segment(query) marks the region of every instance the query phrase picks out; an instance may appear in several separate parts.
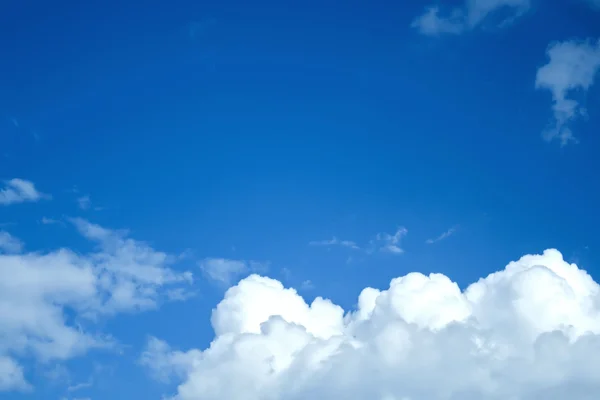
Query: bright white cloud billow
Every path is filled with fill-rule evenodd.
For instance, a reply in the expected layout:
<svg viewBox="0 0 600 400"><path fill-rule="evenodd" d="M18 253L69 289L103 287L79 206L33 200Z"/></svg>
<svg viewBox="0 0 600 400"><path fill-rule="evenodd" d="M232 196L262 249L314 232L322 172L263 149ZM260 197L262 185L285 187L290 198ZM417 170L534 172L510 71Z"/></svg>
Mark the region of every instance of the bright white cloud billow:
<svg viewBox="0 0 600 400"><path fill-rule="evenodd" d="M421 34L432 36L443 34L458 34L477 27L494 14L503 13L499 24L503 25L521 16L531 7L531 0L466 0L464 6L451 9L447 14L442 13L439 6L431 6L420 16L413 21L412 27L417 29Z"/></svg>
<svg viewBox="0 0 600 400"><path fill-rule="evenodd" d="M553 43L547 48L548 63L538 69L536 79L536 88L549 90L552 94L554 119L551 127L542 134L546 141L559 140L562 146L572 141L576 141L571 128L570 124L579 117L586 114L586 110L580 106L580 102L576 99L578 94L585 93L593 84L600 67L600 40L594 41L571 41Z"/></svg>
<svg viewBox="0 0 600 400"><path fill-rule="evenodd" d="M29 181L15 178L4 182L4 187L0 189L0 205L8 205L26 202L35 202L49 196L38 191L33 183Z"/></svg>
<svg viewBox="0 0 600 400"><path fill-rule="evenodd" d="M97 318L123 312L132 312L156 307L160 300L167 297L167 290L182 286L191 280L191 274L176 272L168 267L174 258L164 253L155 250L144 243L128 238L124 233L109 230L80 219L73 219L73 223L84 236L97 244L97 250L87 254L79 254L65 248L47 252L0 254L0 390L25 389L29 386L25 380L23 370L17 361L22 357L33 358L42 363L53 360L65 360L84 353L90 349L110 346L114 343L113 339L93 330L93 323Z"/></svg>
<svg viewBox="0 0 600 400"><path fill-rule="evenodd" d="M214 310L211 321L216 337L205 350L175 351L166 343L153 338L141 360L157 377L180 379L174 400L299 400L303 399L452 400L511 399L515 400L554 399L593 400L600 389L600 286L584 271L566 262L557 250L548 250L540 255L527 255L502 270L472 284L464 292L445 275L412 273L392 280L387 291L367 288L359 295L356 311L345 311L328 300L317 298L309 306L295 290L286 288L278 281L253 274L228 290L224 298Z"/></svg>

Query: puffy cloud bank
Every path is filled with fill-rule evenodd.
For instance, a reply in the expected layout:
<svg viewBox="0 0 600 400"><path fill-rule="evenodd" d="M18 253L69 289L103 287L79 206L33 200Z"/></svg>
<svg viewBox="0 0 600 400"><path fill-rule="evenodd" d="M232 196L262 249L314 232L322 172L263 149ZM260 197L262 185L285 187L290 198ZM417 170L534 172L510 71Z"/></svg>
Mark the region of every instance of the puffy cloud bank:
<svg viewBox="0 0 600 400"><path fill-rule="evenodd" d="M224 298L214 310L211 322L216 335L209 348L178 351L156 338L151 339L141 360L160 379L177 379L180 383L173 397L178 400L293 400L316 399L378 400L563 399L596 399L600 389L600 306L599 287L586 272L566 262L557 250L548 250L540 255L528 255L462 290L445 275L412 273L392 280L387 290L367 288L360 293L355 311L346 311L326 299L316 298L309 306L294 289L286 288L278 281L256 275L249 276L227 291Z"/></svg>
<svg viewBox="0 0 600 400"><path fill-rule="evenodd" d="M192 280L191 274L176 272L168 267L175 258L152 248L146 244L127 237L124 232L113 231L80 219L73 219L73 223L82 235L98 245L91 253L81 254L68 249L59 249L43 253L39 252L21 253L22 244L7 233L0 232L0 391L31 388L25 377L25 372L18 360L32 358L40 362L55 360L65 360L84 353L89 349L111 346L115 340L93 330L93 323L96 319L124 312L139 311L156 307L162 298L168 299L171 290L185 290L186 283Z"/></svg>

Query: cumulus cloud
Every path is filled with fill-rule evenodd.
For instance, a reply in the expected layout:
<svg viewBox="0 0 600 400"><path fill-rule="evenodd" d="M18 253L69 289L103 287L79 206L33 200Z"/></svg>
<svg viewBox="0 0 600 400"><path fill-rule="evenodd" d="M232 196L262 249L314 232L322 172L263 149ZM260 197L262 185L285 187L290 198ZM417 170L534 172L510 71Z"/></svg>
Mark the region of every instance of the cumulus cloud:
<svg viewBox="0 0 600 400"><path fill-rule="evenodd" d="M14 254L0 254L0 389L27 388L18 360L22 357L32 357L41 362L64 360L80 355L92 348L104 348L114 345L114 339L93 330L94 320L121 312L140 311L156 307L168 289L181 286L191 281L191 274L176 272L169 267L174 257L155 250L146 244L127 237L124 232L112 231L79 218L71 221L84 236L97 244L97 248L90 253L80 254L68 249L59 249L45 253L37 252ZM9 370L11 374L3 374L1 370Z"/></svg>
<svg viewBox="0 0 600 400"><path fill-rule="evenodd" d="M0 189L0 205L8 205L26 202L35 202L40 200L49 196L40 192L36 189L34 184L30 181L15 178L4 182L4 188Z"/></svg>
<svg viewBox="0 0 600 400"><path fill-rule="evenodd" d="M215 335L208 348L177 351L158 339L151 339L141 361L156 375L179 380L174 400L248 400L355 399L404 400L559 399L590 400L596 398L600 385L600 287L584 270L566 262L557 250L548 250L539 255L528 255L467 287L464 292L445 275L412 273L392 280L386 291L367 287L359 294L356 309L347 311L328 300L317 297L310 305L294 290L273 279L252 275L228 290L213 312L211 320Z"/></svg>
<svg viewBox="0 0 600 400"><path fill-rule="evenodd" d="M475 28L479 26L485 21L495 14L504 13L499 25L504 25L514 20L524 14L530 7L530 0L466 0L465 4L461 7L455 7L446 15L442 15L440 7L436 6L431 6L426 9L425 13L418 17L413 21L411 26L416 29L422 34L432 36L444 34L459 34Z"/></svg>
<svg viewBox="0 0 600 400"><path fill-rule="evenodd" d="M334 236L332 239L327 240L313 241L309 242L309 246L323 246L327 247L332 246L338 246L345 247L357 250L361 248L353 241L345 240L341 240Z"/></svg>
<svg viewBox="0 0 600 400"><path fill-rule="evenodd" d="M456 226L449 229L438 236L432 239L425 240L427 244L433 244L446 239L451 236L455 234L458 228Z"/></svg>
<svg viewBox="0 0 600 400"><path fill-rule="evenodd" d="M23 243L18 239L8 233L4 231L0 231L0 253L4 252L7 253L20 253L23 247Z"/></svg>
<svg viewBox="0 0 600 400"><path fill-rule="evenodd" d="M559 140L563 146L572 141L576 142L570 124L579 117L586 114L586 110L582 108L579 101L575 99L588 90L593 84L600 67L600 41L579 41L572 40L554 43L547 48L548 63L538 69L535 84L536 88L549 90L552 94L554 119L550 128L543 132L543 137L546 141Z"/></svg>

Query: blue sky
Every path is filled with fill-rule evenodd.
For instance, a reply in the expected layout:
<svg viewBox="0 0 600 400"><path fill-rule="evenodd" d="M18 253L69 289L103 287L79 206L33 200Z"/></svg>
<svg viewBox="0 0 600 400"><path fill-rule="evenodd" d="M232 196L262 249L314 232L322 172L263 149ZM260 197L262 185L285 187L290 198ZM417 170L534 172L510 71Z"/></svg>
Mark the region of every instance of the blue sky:
<svg viewBox="0 0 600 400"><path fill-rule="evenodd" d="M12 2L2 5L0 28L3 61L0 65L0 176L4 188L0 195L0 245L4 280L13 279L18 269L40 256L42 263L26 271L34 281L43 268L63 268L42 257L67 248L74 253L66 272L86 266L114 277L115 286L97 286L93 295L78 293L68 305L61 292L51 291L34 304L7 296L4 305L36 308L49 301L64 325L112 339L57 356L13 343L39 336L52 343L58 339L47 329L18 326L4 344L0 326L0 354L20 365L31 390L6 389L6 399L156 399L175 392L177 382L164 383L150 375L139 359L151 335L179 349L206 348L214 336L210 315L227 288L254 271L296 288L308 302L320 295L351 311L363 287L386 288L392 278L413 272L446 274L462 288L522 257L553 248L597 279L600 254L597 250L600 194L595 176L600 167L600 89L592 84L600 67L600 29L593 1L504 1L499 8L486 8L491 2L440 1L428 8L421 2L173 1L145 2ZM117 282L134 283L148 305L116 303ZM160 279L126 275L120 268L157 268Z"/></svg>

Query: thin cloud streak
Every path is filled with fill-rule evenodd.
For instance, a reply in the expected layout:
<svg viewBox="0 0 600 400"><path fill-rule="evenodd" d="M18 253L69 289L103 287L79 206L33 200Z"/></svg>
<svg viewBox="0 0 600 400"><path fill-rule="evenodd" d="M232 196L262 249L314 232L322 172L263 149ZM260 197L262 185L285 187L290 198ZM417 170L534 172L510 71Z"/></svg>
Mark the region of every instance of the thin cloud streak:
<svg viewBox="0 0 600 400"><path fill-rule="evenodd" d="M428 244L433 244L446 239L453 235L457 232L459 226L455 226L442 233L442 234L435 238L426 240L427 245Z"/></svg>
<svg viewBox="0 0 600 400"><path fill-rule="evenodd" d="M342 247L345 247L357 250L361 249L360 248L354 241L344 240L340 240L336 237L334 236L333 238L328 240L314 241L309 242L310 247L311 246L334 246L338 245Z"/></svg>

